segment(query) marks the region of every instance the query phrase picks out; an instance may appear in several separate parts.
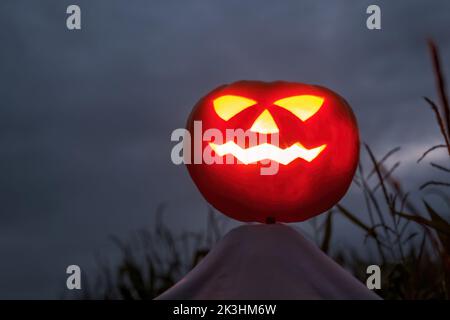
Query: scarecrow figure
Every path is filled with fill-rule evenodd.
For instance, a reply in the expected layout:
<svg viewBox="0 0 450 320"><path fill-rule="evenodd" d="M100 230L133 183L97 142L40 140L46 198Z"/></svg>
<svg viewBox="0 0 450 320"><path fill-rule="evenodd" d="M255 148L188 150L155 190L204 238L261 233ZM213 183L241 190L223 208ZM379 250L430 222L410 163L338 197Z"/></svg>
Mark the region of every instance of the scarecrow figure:
<svg viewBox="0 0 450 320"><path fill-rule="evenodd" d="M157 299L380 299L377 295L368 289L294 229L282 223L300 222L329 210L343 197L350 185L357 166L359 154L359 136L356 120L348 103L336 93L324 87L304 84L278 81L269 83L257 81L240 81L214 89L200 100L194 108L188 120L187 129L191 135L196 135L195 125L199 122L204 133L201 145L190 145L187 167L191 177L206 200L219 211L232 218L245 222L257 222L238 227L227 234L194 269L173 287L161 295Z"/></svg>

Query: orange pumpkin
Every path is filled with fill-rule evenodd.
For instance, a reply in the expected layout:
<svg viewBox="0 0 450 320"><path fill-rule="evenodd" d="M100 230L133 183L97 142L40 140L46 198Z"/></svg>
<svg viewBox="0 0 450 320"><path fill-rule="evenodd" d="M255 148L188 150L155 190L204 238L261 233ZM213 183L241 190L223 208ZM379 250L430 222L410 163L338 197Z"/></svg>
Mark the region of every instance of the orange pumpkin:
<svg viewBox="0 0 450 320"><path fill-rule="evenodd" d="M240 81L227 85L221 86L210 92L197 103L188 119L187 128L194 135L194 122L201 121L203 130L214 129L226 137L221 141L202 141L200 150L210 152L216 158L223 158L222 163L188 163L187 167L191 177L206 200L219 211L235 219L243 221L272 222L291 222L302 221L328 210L341 199L349 187L358 162L359 150L359 138L356 120L348 103L336 93L324 87L299 83L283 82ZM257 144L252 144L249 139L242 140L235 136L226 136L229 130L238 130L252 132L258 135ZM278 165L274 174L262 174L264 169L273 164ZM276 136L278 141L275 145L271 139ZM192 158L196 151L192 144Z"/></svg>

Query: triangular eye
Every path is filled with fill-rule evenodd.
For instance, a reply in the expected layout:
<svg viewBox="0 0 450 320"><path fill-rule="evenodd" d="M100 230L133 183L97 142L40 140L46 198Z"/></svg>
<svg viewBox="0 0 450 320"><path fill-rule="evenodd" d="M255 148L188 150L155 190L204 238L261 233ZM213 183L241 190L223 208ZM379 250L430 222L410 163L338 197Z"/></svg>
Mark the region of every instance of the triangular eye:
<svg viewBox="0 0 450 320"><path fill-rule="evenodd" d="M311 95L301 95L297 96L293 96L281 99L274 102L275 105L282 107L292 113L303 121L305 121L314 115L321 107L324 101L323 98Z"/></svg>
<svg viewBox="0 0 450 320"><path fill-rule="evenodd" d="M234 116L243 110L257 103L256 101L246 98L240 96L230 95L225 95L217 98L213 101L214 108L219 117L226 121L227 121Z"/></svg>

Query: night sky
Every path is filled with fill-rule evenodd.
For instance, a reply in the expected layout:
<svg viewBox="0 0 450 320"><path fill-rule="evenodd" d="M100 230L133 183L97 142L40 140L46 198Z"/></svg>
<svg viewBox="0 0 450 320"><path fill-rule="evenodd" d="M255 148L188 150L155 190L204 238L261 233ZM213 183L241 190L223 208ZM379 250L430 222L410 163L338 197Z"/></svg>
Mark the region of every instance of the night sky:
<svg viewBox="0 0 450 320"><path fill-rule="evenodd" d="M323 85L339 93L349 101L358 119L362 140L370 144L380 157L393 147L403 146L394 159L403 162L397 173L413 191L429 176L425 169L417 170L416 160L428 147L442 142L433 115L421 96L436 98L433 74L425 39L431 37L438 43L444 63L444 71L450 78L450 1L444 1L290 1L101 1L25 1L7 0L0 3L0 298L59 298L64 292L67 265L78 264L88 274L95 264L95 255L112 256L116 250L108 236L125 237L139 229L151 226L159 203L167 203L164 220L176 230L204 228L208 206L194 186L183 166L174 166L170 160L171 143L170 135L173 130L184 126L191 109L200 97L219 85L242 79L295 81ZM69 31L66 27L66 6L78 3L82 12L82 31ZM379 4L382 11L382 30L369 31L366 27L366 9L369 4ZM356 246L358 233L341 232L350 228L347 222L338 221L336 242L342 246ZM353 188L343 201L350 207L356 208L359 204ZM439 151L429 158L437 161L444 159L445 153Z"/></svg>

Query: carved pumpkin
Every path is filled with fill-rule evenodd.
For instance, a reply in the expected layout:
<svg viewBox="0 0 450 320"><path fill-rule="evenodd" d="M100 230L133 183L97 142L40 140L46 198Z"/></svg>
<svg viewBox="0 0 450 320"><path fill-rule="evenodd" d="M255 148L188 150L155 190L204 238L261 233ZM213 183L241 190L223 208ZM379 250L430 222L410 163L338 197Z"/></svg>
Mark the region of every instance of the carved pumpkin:
<svg viewBox="0 0 450 320"><path fill-rule="evenodd" d="M218 210L235 219L243 221L271 222L275 221L286 222L302 221L328 210L341 199L349 187L357 165L359 153L359 140L357 124L351 109L344 99L332 91L323 87L304 84L278 81L269 83L257 81L241 81L221 86L209 93L196 104L188 120L187 129L194 136L194 121L201 121L203 133L210 128L223 133L224 141L202 141L201 150L205 152L209 150L215 157L224 158L223 163L188 163L187 167L191 177L206 200ZM227 137L227 129L240 130L257 133L267 139L250 146L249 141L237 141L236 137ZM263 175L261 170L269 166L268 162L278 164L278 170L273 174ZM270 137L277 134L278 144L272 144ZM230 159L234 160L233 164L226 164L225 158ZM196 151L192 144L192 160Z"/></svg>

